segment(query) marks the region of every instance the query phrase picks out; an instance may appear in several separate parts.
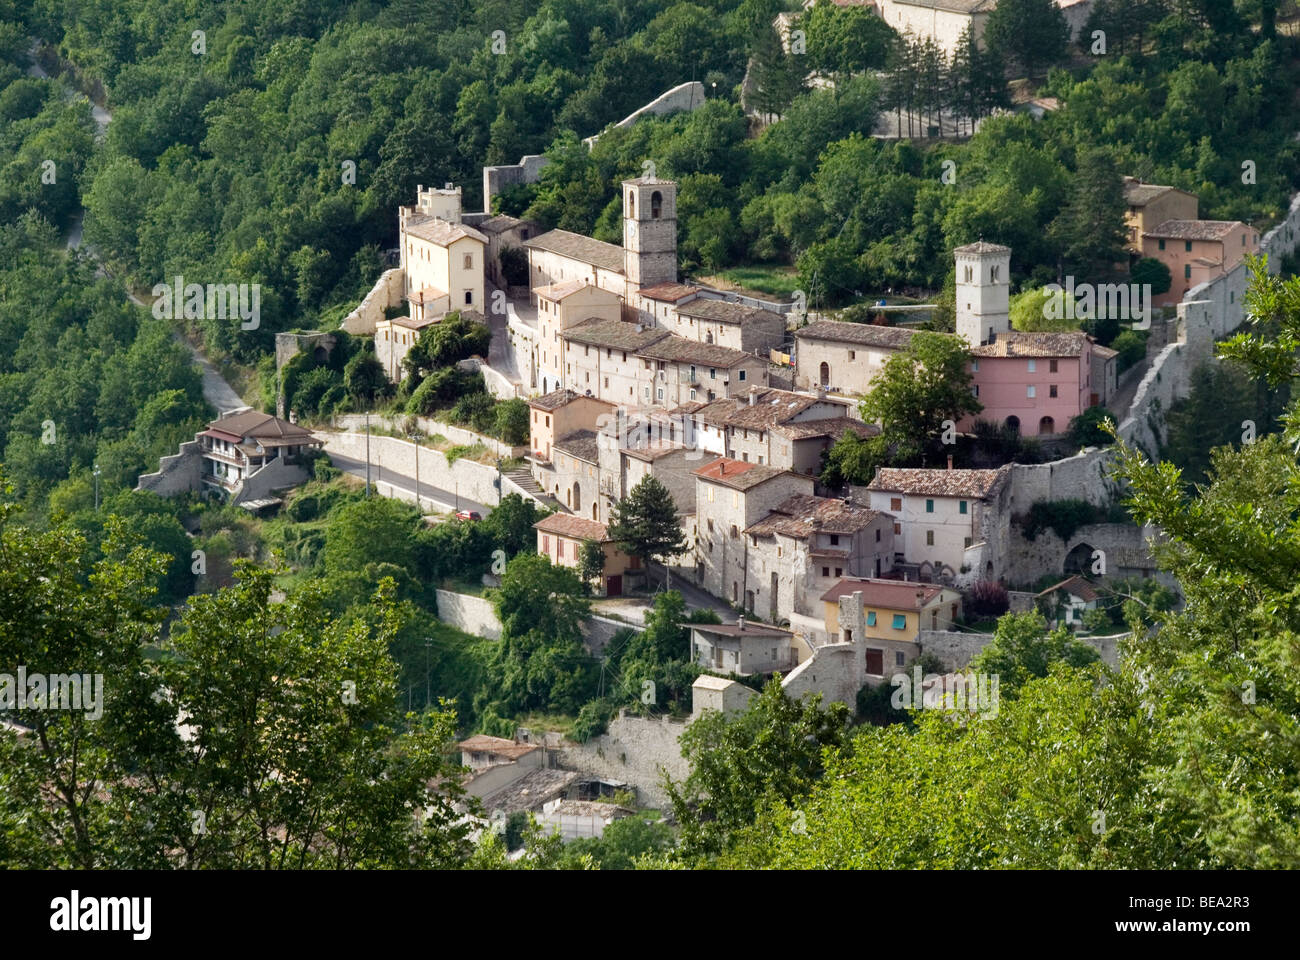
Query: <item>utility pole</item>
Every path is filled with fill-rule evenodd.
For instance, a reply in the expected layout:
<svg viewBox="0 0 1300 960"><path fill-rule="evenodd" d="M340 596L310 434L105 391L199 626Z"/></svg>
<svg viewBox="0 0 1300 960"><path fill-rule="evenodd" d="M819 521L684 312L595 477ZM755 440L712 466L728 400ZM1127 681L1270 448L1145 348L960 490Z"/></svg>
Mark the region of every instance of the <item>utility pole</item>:
<svg viewBox="0 0 1300 960"><path fill-rule="evenodd" d="M498 493L498 507L501 504L503 491L502 486L503 482L502 477L502 458L498 456L496 460L497 475L496 482L496 486Z"/></svg>
<svg viewBox="0 0 1300 960"><path fill-rule="evenodd" d="M366 417L366 486L365 493L366 499L370 497L371 482L370 465L370 415L367 410Z"/></svg>
<svg viewBox="0 0 1300 960"><path fill-rule="evenodd" d="M99 487L99 479L101 475L100 469L97 463L93 466L95 510L98 513L100 500Z"/></svg>
<svg viewBox="0 0 1300 960"><path fill-rule="evenodd" d="M422 511L420 495L419 466L421 433L418 430L413 432L408 436L415 443L415 493L417 510Z"/></svg>
<svg viewBox="0 0 1300 960"><path fill-rule="evenodd" d="M430 638L425 638L426 660L426 700L425 707L427 711L431 699L430 690L430 669L429 662L431 646L432 642Z"/></svg>

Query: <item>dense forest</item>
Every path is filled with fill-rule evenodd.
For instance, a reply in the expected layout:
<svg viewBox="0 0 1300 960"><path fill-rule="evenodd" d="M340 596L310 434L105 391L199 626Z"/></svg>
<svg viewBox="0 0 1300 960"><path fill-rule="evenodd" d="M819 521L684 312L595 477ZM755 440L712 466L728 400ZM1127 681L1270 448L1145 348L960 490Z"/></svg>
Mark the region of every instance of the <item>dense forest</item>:
<svg viewBox="0 0 1300 960"><path fill-rule="evenodd" d="M135 481L212 415L181 333L199 334L210 356L265 371L276 331L334 326L375 281L417 183L457 182L476 209L482 166L543 152L551 161L538 183L506 191L498 209L617 240L617 182L651 163L679 182L679 255L687 276L745 266L786 271L816 306L848 304L891 289L938 290L951 282L950 248L983 237L1010 244L1021 285L1111 269L1124 173L1195 192L1202 216L1274 223L1299 182L1296 49L1268 0L1099 0L1089 25L1108 34L1107 53L1069 45L1047 0L1002 0L986 54L967 46L949 58L855 10L763 0L410 0L391 2L0 1L0 662L61 667L91 659L115 678L102 726L75 715L49 719L38 751L0 732L0 864L83 867L507 867L506 846L528 846L522 866L1269 867L1298 866L1297 674L1294 349L1300 341L1297 281L1255 281L1256 330L1226 351L1238 362L1198 371L1190 398L1170 412L1165 463L1123 451L1132 515L1171 534L1162 562L1184 587L1180 613L1136 589L1119 610L1137 637L1120 669L1108 669L1034 614L1003 617L978 666L1007 678L1001 712L969 721L793 702L771 684L737 720L708 716L682 741L695 773L669 787L678 834L635 819L600 841L563 848L516 823L511 840L473 845L452 812L457 776L445 759L457 735L507 732L532 717L587 739L619 709L682 716L698 669L683 658L690 615L677 592L660 593L643 632L618 634L602 662L586 654L578 627L591 599L583 577L534 553L535 506L509 497L482 523L426 525L414 509L367 494L323 462L270 522L221 506L134 492ZM446 366L461 344L423 346L393 398L358 344L345 341L329 370L301 361L284 372L309 413L390 401L411 414L462 405L464 421L502 436L519 431L517 406L501 417ZM255 331L217 320L183 332L126 296L171 277L261 285L263 322ZM496 642L464 635L437 621L436 587L481 588L484 573L505 634ZM667 88L694 78L709 98L697 111L604 129ZM973 136L889 140L871 135L892 114L896 123L979 125ZM1059 102L1040 117L1006 111L1024 76L1030 92ZM178 715L218 734L197 761L175 728ZM807 52L786 51L771 22L783 10L807 33ZM102 139L82 92L113 111ZM1244 419L1258 420L1258 443L1242 439ZM55 80L32 76L31 50ZM70 248L83 208L85 247Z"/></svg>

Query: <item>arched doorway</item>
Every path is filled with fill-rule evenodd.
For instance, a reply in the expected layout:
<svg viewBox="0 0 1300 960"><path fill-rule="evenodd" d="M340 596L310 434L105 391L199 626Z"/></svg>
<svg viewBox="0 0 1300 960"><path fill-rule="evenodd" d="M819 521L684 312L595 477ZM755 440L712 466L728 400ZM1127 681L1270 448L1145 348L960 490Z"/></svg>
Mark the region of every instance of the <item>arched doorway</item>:
<svg viewBox="0 0 1300 960"><path fill-rule="evenodd" d="M824 387L829 385L830 374L829 365L827 362L821 362L819 369L819 379L820 385Z"/></svg>
<svg viewBox="0 0 1300 960"><path fill-rule="evenodd" d="M1039 428L1039 435L1050 435L1054 434L1054 419L1050 416L1044 416L1040 419Z"/></svg>
<svg viewBox="0 0 1300 960"><path fill-rule="evenodd" d="M1006 423L1006 427L1013 432L1018 433L1020 430L1021 425L1020 420L1016 415L1007 416Z"/></svg>
<svg viewBox="0 0 1300 960"><path fill-rule="evenodd" d="M594 500L591 505L591 519L594 521L598 521L598 503Z"/></svg>
<svg viewBox="0 0 1300 960"><path fill-rule="evenodd" d="M313 352L313 359L316 364L324 364L328 359L328 351L322 346L316 346Z"/></svg>
<svg viewBox="0 0 1300 960"><path fill-rule="evenodd" d="M1083 542L1078 544L1067 553L1063 566L1064 574L1068 576L1074 574L1092 575L1093 555L1096 551L1090 544Z"/></svg>

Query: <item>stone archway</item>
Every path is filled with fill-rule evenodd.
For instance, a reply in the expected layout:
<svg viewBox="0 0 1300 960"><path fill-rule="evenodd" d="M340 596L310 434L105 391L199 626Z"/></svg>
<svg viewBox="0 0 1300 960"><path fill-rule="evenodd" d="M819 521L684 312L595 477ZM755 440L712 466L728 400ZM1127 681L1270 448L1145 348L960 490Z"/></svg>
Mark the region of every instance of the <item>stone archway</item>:
<svg viewBox="0 0 1300 960"><path fill-rule="evenodd" d="M1063 565L1063 573L1067 576L1074 574L1091 575L1095 548L1087 542L1081 542L1067 552Z"/></svg>

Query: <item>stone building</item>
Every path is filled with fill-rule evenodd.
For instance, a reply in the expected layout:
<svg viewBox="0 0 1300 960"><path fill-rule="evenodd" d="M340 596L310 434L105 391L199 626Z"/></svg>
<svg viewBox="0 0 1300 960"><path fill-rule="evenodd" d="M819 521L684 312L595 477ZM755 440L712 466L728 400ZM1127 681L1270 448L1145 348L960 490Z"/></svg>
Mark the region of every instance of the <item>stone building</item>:
<svg viewBox="0 0 1300 960"><path fill-rule="evenodd" d="M821 453L848 430L863 436L875 435L879 429L851 417L852 405L845 400L768 388L750 390L742 396L716 400L693 409L679 408L682 416L693 423L692 436L698 436L700 445L733 459L781 468L812 476L820 469Z"/></svg>
<svg viewBox="0 0 1300 960"><path fill-rule="evenodd" d="M531 238L540 232L538 224L507 215L497 215L482 221L476 227L487 239L485 271L488 279L496 286L503 289L509 287L501 266L501 253L503 249L512 248L523 251L523 245Z"/></svg>
<svg viewBox="0 0 1300 960"><path fill-rule="evenodd" d="M865 396L872 388L872 382L891 356L904 350L909 346L915 331L907 328L824 320L812 323L795 332L795 388L802 390L822 389L828 392L857 397Z"/></svg>
<svg viewBox="0 0 1300 960"><path fill-rule="evenodd" d="M712 401L717 398L743 394L754 386L766 387L768 368L766 360L744 352L713 344L707 344L670 335L656 340L636 351L642 365L639 374L642 403L676 407L683 403L698 400Z"/></svg>
<svg viewBox="0 0 1300 960"><path fill-rule="evenodd" d="M767 358L769 351L780 347L785 341L785 316L769 310L705 296L699 296L675 305L675 310L667 311L660 323L676 335L708 344L714 344Z"/></svg>
<svg viewBox="0 0 1300 960"><path fill-rule="evenodd" d="M881 468L866 489L872 509L890 513L895 519L895 565L906 565L919 579L965 584L980 580L996 580L1002 577L1010 543L1011 464L995 470Z"/></svg>
<svg viewBox="0 0 1300 960"><path fill-rule="evenodd" d="M754 586L747 583L747 563L748 539L743 532L794 494L813 494L813 482L811 478L776 468L724 458L719 458L693 472L696 478L696 514L694 530L695 581L709 592L750 610L755 608Z"/></svg>
<svg viewBox="0 0 1300 960"><path fill-rule="evenodd" d="M374 336L375 354L389 380L395 383L400 383L404 376L402 362L422 332L437 322L431 316L414 319L410 315L377 321Z"/></svg>
<svg viewBox="0 0 1300 960"><path fill-rule="evenodd" d="M538 536L537 545L538 553L548 556L553 564L578 569L585 542L601 543L605 561L597 591L604 596L618 596L623 593L625 576L631 571L642 570L640 561L621 552L609 537L606 525L578 516L554 513L533 524Z"/></svg>
<svg viewBox="0 0 1300 960"><path fill-rule="evenodd" d="M1128 247L1133 258L1144 256L1143 248L1144 236L1159 225L1169 220L1196 220L1198 211L1198 199L1194 194L1169 186L1144 183L1136 178L1125 176L1123 182L1123 192L1126 205L1125 222L1128 238Z"/></svg>
<svg viewBox="0 0 1300 960"><path fill-rule="evenodd" d="M588 369L585 378L580 374L575 377L568 353L566 332L576 326L596 319L616 324L621 322L622 302L619 296L582 280L571 279L534 288L533 293L537 311L538 338L533 346L530 362L537 373L536 379L544 393L565 387L600 396L599 387L593 386ZM589 346L583 346L584 354L589 352Z"/></svg>
<svg viewBox="0 0 1300 960"><path fill-rule="evenodd" d="M667 331L626 321L595 318L581 322L563 333L563 360L567 387L581 393L591 391L592 395L621 406L634 407L658 403L652 391L648 400L642 397L651 377L649 361L639 355L640 351L670 337Z"/></svg>
<svg viewBox="0 0 1300 960"><path fill-rule="evenodd" d="M770 674L778 671L787 672L798 664L798 659L791 631L750 621L741 615L734 624L697 624L691 626L691 660L706 669L743 676Z"/></svg>
<svg viewBox="0 0 1300 960"><path fill-rule="evenodd" d="M748 541L746 582L755 602L749 610L775 623L790 621L795 614L810 616L818 613L821 594L844 576L880 576L892 569L895 550L894 517L853 501L796 494L781 502L767 515L743 531Z"/></svg>

